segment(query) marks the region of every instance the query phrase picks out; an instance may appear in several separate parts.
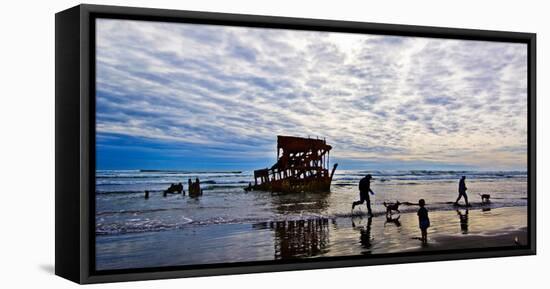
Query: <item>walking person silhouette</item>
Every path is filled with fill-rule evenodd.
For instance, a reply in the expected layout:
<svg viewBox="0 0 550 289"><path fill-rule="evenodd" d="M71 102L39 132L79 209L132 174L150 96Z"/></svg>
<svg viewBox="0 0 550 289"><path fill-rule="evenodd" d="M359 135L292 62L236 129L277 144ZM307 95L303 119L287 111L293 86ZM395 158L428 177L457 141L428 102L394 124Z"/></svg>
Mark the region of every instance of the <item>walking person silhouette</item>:
<svg viewBox="0 0 550 289"><path fill-rule="evenodd" d="M466 188L465 181L466 177L464 176L462 176L459 182L459 184L458 191L459 195L454 204L454 205L458 205L459 200L463 197L464 197L465 202L466 206L469 206L468 198L466 193L467 187Z"/></svg>
<svg viewBox="0 0 550 289"><path fill-rule="evenodd" d="M360 180L359 185L360 196L360 200L356 201L352 203L352 212L355 207L356 206L365 202L367 207L368 213L371 216L373 216L371 208L370 198L369 193L373 195L375 193L371 190L370 186L370 182L372 178L373 177L369 174L368 174Z"/></svg>

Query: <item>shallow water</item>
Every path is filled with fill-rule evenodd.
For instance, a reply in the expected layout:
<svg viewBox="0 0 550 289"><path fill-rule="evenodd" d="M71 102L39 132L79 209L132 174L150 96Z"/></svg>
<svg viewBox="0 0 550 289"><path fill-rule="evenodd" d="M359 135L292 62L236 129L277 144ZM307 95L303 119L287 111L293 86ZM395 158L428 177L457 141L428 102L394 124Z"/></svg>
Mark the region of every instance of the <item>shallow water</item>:
<svg viewBox="0 0 550 289"><path fill-rule="evenodd" d="M429 234L463 234L461 227L467 219L467 234L480 234L526 226L527 187L526 174L521 172L439 172L425 171L403 172L370 172L375 178L371 186L377 195L371 197L376 218L370 220L364 216L365 206L360 206L351 214L351 202L358 198L357 183L366 172L354 171L337 171L330 193L312 193L284 194L255 191L246 193L243 189L252 178L250 172L114 171L97 171L96 199L97 269L105 269L266 260L308 257L387 253L410 250L419 246L418 241L411 238L419 234L416 214L417 206L400 206L401 216L397 222L386 219L382 202L386 200L416 203L420 197L426 200L433 226ZM185 185L188 178L200 177L204 195L196 199L176 194L163 197L160 191L173 183L181 182ZM466 174L468 190L473 207L469 210L468 217L460 216L451 202L456 199L458 179ZM481 205L478 193L490 193L493 201L488 205ZM501 213L503 207L515 207L513 215ZM144 199L144 190L152 191L149 199Z"/></svg>

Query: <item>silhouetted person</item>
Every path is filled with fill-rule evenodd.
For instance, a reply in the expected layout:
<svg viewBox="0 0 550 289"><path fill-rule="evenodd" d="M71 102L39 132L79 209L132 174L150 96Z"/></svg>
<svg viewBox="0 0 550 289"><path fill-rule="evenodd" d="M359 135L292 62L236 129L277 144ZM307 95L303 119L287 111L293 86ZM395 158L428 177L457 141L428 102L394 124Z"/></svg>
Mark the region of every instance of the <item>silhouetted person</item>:
<svg viewBox="0 0 550 289"><path fill-rule="evenodd" d="M430 219L429 221L428 211L425 207L425 202L424 198L419 200L419 205L420 207L417 213L419 221L419 227L421 231L421 239L423 244L427 244L427 230L430 225Z"/></svg>
<svg viewBox="0 0 550 289"><path fill-rule="evenodd" d="M466 177L464 176L462 176L459 182L458 191L459 195L454 204L457 205L459 201L463 196L465 201L466 206L469 206L468 199L466 192L467 188L465 184L465 181Z"/></svg>
<svg viewBox="0 0 550 289"><path fill-rule="evenodd" d="M148 199L149 197L149 192L147 189L145 192L145 197L143 198Z"/></svg>
<svg viewBox="0 0 550 289"><path fill-rule="evenodd" d="M460 210L456 210L457 213L459 217L461 230L462 234L467 234L468 232L468 214L469 212L466 208L464 215Z"/></svg>
<svg viewBox="0 0 550 289"><path fill-rule="evenodd" d="M360 200L352 203L352 212L354 208L354 207L365 202L366 202L367 210L368 210L368 214L372 216L373 215L372 213L370 200L369 193L374 195L374 193L371 189L370 186L370 182L372 178L373 177L369 174L368 173L365 177L360 180L359 185L360 196Z"/></svg>

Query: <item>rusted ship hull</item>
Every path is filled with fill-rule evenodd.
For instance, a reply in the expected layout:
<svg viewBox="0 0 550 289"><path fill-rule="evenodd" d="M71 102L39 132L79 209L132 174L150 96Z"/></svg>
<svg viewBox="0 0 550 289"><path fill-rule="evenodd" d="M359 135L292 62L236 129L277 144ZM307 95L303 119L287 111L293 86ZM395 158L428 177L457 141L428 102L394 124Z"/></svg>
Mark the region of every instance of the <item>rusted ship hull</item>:
<svg viewBox="0 0 550 289"><path fill-rule="evenodd" d="M253 186L253 190L258 190L278 192L326 192L330 191L330 189L332 178L328 177L324 178L309 177L311 178L299 179L286 179L271 181L267 183L258 184Z"/></svg>
<svg viewBox="0 0 550 289"><path fill-rule="evenodd" d="M330 187L333 175L338 165L334 165L330 174L327 168L329 161L329 152L332 147L326 144L325 140L314 139L284 136L278 136L277 159L277 163L270 168L262 169L254 171L254 185L247 188L250 190L259 190L277 192L325 192L330 191Z"/></svg>

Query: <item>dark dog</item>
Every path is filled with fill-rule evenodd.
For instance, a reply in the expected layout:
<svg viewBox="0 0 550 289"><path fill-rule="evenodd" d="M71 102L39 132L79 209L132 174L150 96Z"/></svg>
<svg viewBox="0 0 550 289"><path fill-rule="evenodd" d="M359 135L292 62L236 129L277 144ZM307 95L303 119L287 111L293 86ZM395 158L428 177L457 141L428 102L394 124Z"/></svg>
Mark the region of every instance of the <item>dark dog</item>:
<svg viewBox="0 0 550 289"><path fill-rule="evenodd" d="M399 208L398 210L400 203L397 199L396 203L388 203L384 201L383 204L385 208L386 206L386 214L391 214L393 210L394 211L398 211L396 212L400 213Z"/></svg>
<svg viewBox="0 0 550 289"><path fill-rule="evenodd" d="M490 203L490 196L491 198L490 194L478 194L480 195L482 199L482 203Z"/></svg>

